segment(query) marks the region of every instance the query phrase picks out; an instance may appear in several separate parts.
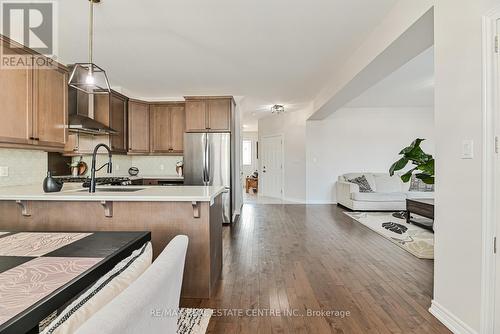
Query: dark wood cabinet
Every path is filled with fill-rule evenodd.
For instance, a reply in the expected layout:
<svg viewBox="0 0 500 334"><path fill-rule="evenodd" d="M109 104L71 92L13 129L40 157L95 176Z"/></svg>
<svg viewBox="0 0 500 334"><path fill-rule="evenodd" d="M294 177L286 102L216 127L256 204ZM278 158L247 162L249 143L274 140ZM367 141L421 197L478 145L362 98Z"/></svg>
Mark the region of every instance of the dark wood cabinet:
<svg viewBox="0 0 500 334"><path fill-rule="evenodd" d="M150 153L150 119L149 104L141 101L133 100L129 100L128 111L128 153Z"/></svg>
<svg viewBox="0 0 500 334"><path fill-rule="evenodd" d="M234 105L234 101L232 97L186 97L186 132L230 132Z"/></svg>

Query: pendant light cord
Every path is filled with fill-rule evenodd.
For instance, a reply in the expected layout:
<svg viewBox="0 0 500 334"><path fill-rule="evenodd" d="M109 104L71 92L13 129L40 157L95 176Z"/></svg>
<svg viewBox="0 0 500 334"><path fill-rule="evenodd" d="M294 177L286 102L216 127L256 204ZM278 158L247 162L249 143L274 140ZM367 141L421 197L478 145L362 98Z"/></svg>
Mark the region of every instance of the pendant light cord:
<svg viewBox="0 0 500 334"><path fill-rule="evenodd" d="M93 0L89 0L90 6L90 13L89 18L90 16L89 23L89 63L92 64L93 64L93 33L94 33L93 29L94 21L94 12L93 8L94 4Z"/></svg>

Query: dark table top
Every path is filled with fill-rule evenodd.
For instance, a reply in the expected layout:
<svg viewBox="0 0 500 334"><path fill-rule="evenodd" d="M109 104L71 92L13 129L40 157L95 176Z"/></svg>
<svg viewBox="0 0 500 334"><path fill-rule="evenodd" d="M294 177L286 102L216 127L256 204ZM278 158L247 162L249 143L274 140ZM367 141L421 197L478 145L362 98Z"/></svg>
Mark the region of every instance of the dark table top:
<svg viewBox="0 0 500 334"><path fill-rule="evenodd" d="M36 328L41 321L85 290L123 259L152 238L150 232L17 232L0 232L0 333L26 333Z"/></svg>

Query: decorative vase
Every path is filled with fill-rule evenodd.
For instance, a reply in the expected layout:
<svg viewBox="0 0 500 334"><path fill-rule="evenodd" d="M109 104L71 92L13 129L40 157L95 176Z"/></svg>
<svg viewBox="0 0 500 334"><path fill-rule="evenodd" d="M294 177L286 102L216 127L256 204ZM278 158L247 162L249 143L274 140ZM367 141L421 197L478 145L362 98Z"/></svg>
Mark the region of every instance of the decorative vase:
<svg viewBox="0 0 500 334"><path fill-rule="evenodd" d="M43 188L44 192L48 193L57 192L61 191L61 190L63 186L63 182L54 178L51 175L51 171L47 172L47 177L44 179L43 184Z"/></svg>

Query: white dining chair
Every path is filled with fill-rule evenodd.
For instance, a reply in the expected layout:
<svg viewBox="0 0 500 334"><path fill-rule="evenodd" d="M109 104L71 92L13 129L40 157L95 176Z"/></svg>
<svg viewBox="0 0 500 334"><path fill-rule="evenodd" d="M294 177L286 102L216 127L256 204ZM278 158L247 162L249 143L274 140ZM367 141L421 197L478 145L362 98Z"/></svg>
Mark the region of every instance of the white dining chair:
<svg viewBox="0 0 500 334"><path fill-rule="evenodd" d="M108 334L147 334L161 333L166 334L175 334L177 330L177 320L185 259L188 243L188 237L183 235L174 238L145 272L125 290L95 314L77 330L76 334L93 334L97 333Z"/></svg>

